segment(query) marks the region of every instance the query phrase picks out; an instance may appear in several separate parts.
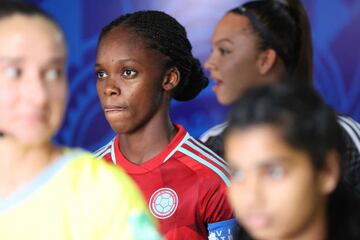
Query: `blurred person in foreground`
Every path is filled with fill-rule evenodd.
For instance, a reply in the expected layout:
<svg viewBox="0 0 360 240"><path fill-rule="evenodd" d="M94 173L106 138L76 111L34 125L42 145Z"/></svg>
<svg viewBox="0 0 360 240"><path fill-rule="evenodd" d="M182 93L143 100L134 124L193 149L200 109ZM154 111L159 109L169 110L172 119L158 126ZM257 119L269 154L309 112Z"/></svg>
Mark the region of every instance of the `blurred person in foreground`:
<svg viewBox="0 0 360 240"><path fill-rule="evenodd" d="M160 239L141 195L131 180L120 170L116 169L83 150L67 148L55 145L51 139L60 126L66 105L67 83L65 66L66 58L66 47L63 33L55 22L46 13L35 7L24 3L4 2L0 6L0 154L0 239L119 239Z"/></svg>
<svg viewBox="0 0 360 240"><path fill-rule="evenodd" d="M341 128L337 121L337 116L321 99L314 91L304 86L300 87L281 84L249 90L235 104L229 120L229 126L225 133L225 155L232 167L232 181L228 192L230 201L235 210L237 218L249 236L244 233L239 232L238 239L258 239L275 240L290 239L295 240L310 239L323 240L342 239L353 240L360 239L360 214L359 197L356 192L341 181L342 169L341 155L344 150Z"/></svg>

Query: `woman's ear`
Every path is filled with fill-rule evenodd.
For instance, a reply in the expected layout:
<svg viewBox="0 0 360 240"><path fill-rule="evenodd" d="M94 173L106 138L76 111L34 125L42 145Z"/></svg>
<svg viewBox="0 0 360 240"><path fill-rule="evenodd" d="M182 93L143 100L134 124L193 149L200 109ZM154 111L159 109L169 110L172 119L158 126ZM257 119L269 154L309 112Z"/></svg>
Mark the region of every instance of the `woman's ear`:
<svg viewBox="0 0 360 240"><path fill-rule="evenodd" d="M259 54L259 55L257 63L259 72L261 75L265 75L269 73L271 69L275 66L277 56L276 51L270 48L263 51Z"/></svg>
<svg viewBox="0 0 360 240"><path fill-rule="evenodd" d="M176 67L171 67L173 68L168 69L166 73L163 81L162 86L165 91L170 91L172 90L179 84L180 80L180 73Z"/></svg>
<svg viewBox="0 0 360 240"><path fill-rule="evenodd" d="M334 191L338 183L340 176L340 157L338 153L336 151L332 150L327 153L325 159L325 163L324 168L320 170L319 183L320 191L324 194L329 194Z"/></svg>

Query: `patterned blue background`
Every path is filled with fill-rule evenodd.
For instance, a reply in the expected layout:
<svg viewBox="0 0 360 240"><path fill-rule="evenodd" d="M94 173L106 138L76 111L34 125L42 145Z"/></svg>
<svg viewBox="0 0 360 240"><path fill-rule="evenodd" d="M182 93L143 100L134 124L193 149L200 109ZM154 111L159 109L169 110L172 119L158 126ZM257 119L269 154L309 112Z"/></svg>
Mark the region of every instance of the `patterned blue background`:
<svg viewBox="0 0 360 240"><path fill-rule="evenodd" d="M64 29L68 41L69 51L69 72L70 90L68 111L62 128L56 138L58 142L71 146L80 146L93 151L111 139L114 134L104 117L97 98L95 87L96 80L94 71L95 53L98 33L102 27L121 14L146 9L153 9L165 11L176 18L186 27L190 39L194 47L193 52L203 63L210 51L210 40L212 31L216 23L227 10L242 3L244 1L206 0L156 0L150 1L124 0L27 0L40 6L51 14ZM311 21L314 41L315 85L325 100L339 112L353 117L360 121L360 107L358 103L360 99L360 42L360 0L304 0ZM194 136L198 136L206 129L224 120L226 116L227 110L218 104L214 95L208 86L197 99L184 103L173 101L171 114L174 121L183 124Z"/></svg>

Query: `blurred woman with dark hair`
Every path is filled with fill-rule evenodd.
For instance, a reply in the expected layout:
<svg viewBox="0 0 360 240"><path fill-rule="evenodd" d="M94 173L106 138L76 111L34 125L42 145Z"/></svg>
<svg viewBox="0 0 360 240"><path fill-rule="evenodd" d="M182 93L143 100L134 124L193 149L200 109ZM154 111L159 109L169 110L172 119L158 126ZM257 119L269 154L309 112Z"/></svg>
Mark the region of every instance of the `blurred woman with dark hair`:
<svg viewBox="0 0 360 240"><path fill-rule="evenodd" d="M232 179L229 191L229 199L235 211L238 220L252 239L280 240L285 239L301 239L336 240L340 239L355 240L360 239L360 198L355 191L342 182L341 177L343 165L341 159L344 149L344 143L342 139L342 131L335 113L321 99L313 90L307 87L297 87L286 85L274 85L250 90L244 94L234 105L225 135L225 155L232 167ZM239 239L244 239L245 233L239 233Z"/></svg>

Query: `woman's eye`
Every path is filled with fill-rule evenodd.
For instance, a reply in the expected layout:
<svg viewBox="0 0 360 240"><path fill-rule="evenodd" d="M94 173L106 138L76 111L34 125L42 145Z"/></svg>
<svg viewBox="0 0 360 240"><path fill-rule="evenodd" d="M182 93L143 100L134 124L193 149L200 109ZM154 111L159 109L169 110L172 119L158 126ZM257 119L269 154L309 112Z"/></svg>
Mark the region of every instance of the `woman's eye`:
<svg viewBox="0 0 360 240"><path fill-rule="evenodd" d="M285 173L285 171L283 167L276 166L278 167L272 167L267 170L267 175L272 178L276 179L280 179L280 178L284 177Z"/></svg>
<svg viewBox="0 0 360 240"><path fill-rule="evenodd" d="M62 74L60 70L56 69L48 69L50 70L46 70L44 74L44 79L47 81L52 81L56 80L60 78Z"/></svg>
<svg viewBox="0 0 360 240"><path fill-rule="evenodd" d="M230 53L230 51L224 48L218 48L218 50L220 53L220 55L224 56Z"/></svg>
<svg viewBox="0 0 360 240"><path fill-rule="evenodd" d="M130 78L134 77L137 73L137 71L130 69L125 69L122 74L125 78Z"/></svg>
<svg viewBox="0 0 360 240"><path fill-rule="evenodd" d="M243 171L241 170L233 170L231 174L233 179L238 182L240 182L244 181L245 177L245 175Z"/></svg>
<svg viewBox="0 0 360 240"><path fill-rule="evenodd" d="M106 72L104 71L99 71L95 74L97 74L97 78L100 79L106 78L108 76Z"/></svg>
<svg viewBox="0 0 360 240"><path fill-rule="evenodd" d="M16 78L20 77L22 72L20 68L18 67L6 67L3 71L4 76L8 78Z"/></svg>

